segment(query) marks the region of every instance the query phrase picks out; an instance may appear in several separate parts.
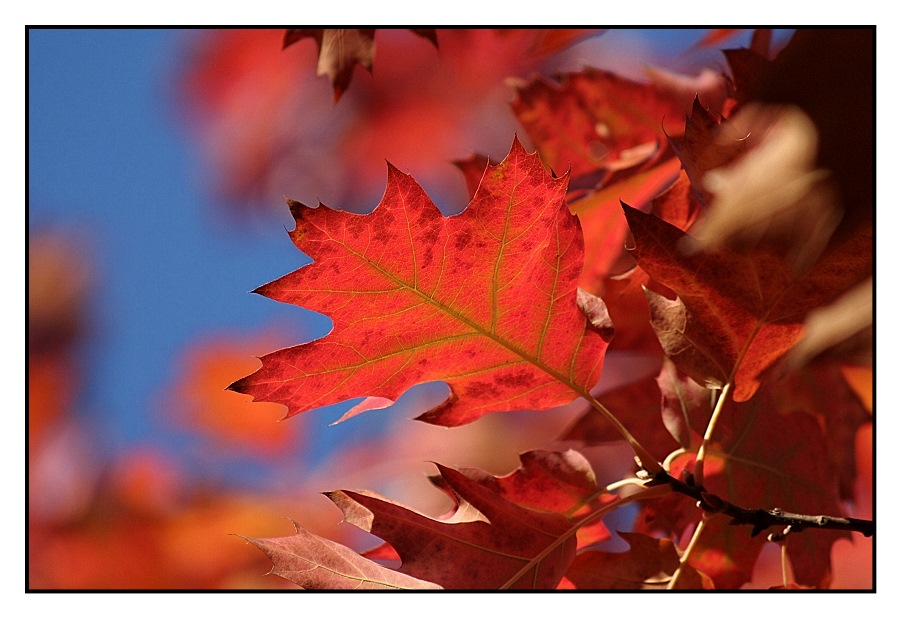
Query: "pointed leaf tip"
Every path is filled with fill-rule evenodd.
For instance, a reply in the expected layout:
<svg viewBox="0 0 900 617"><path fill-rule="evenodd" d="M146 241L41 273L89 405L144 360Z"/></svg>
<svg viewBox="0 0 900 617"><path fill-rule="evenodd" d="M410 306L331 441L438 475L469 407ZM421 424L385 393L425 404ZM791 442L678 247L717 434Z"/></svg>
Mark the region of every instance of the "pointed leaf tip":
<svg viewBox="0 0 900 617"><path fill-rule="evenodd" d="M289 208L291 214L295 221L299 221L302 217L304 210L310 209L310 207L298 201L288 197L285 197L285 201Z"/></svg>

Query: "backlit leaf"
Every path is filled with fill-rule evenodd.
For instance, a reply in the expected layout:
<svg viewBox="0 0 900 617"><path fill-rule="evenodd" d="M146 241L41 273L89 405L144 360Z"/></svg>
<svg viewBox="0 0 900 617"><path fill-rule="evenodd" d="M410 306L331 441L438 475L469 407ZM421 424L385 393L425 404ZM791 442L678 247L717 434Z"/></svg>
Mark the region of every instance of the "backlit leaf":
<svg viewBox="0 0 900 617"><path fill-rule="evenodd" d="M334 321L334 330L323 339L263 356L261 370L229 386L234 390L289 406L289 416L360 395L367 396L343 417L388 406L411 385L443 379L451 388L448 400L417 418L430 423L450 426L468 423L487 413L521 409L545 409L564 404L589 391L599 376L611 326L601 301L577 290L583 247L579 224L565 204L566 178L551 178L535 154L527 154L516 140L506 160L488 170L467 210L456 216L444 217L413 178L389 166L387 188L380 205L368 216L290 202L298 226L290 233L295 245L313 258L313 263L256 290L264 296L324 313Z"/></svg>

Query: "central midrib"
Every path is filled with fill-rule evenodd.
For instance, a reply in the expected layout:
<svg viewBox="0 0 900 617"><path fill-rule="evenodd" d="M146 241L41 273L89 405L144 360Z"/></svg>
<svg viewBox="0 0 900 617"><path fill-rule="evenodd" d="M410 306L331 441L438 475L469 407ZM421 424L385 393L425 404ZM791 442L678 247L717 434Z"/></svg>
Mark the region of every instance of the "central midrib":
<svg viewBox="0 0 900 617"><path fill-rule="evenodd" d="M461 313L427 295L416 287L410 285L351 247L336 240L350 253L393 282L401 288L398 292L405 290L413 293L430 305L455 319L502 348L518 356L568 387L581 397L588 397L589 393L571 380L509 341L497 335Z"/></svg>

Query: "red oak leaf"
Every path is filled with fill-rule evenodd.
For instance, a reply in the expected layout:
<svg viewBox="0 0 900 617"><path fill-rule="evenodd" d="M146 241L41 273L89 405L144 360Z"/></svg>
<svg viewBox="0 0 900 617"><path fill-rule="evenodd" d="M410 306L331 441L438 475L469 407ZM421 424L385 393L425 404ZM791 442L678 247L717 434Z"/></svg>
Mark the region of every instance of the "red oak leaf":
<svg viewBox="0 0 900 617"><path fill-rule="evenodd" d="M652 277L675 292L679 297L672 300L648 290L647 294L654 328L666 353L678 367L703 386L719 387L734 379L734 400L745 401L758 389L761 374L797 342L802 334L804 319L811 310L832 301L848 288L870 276L873 262L871 229L862 228L852 237L835 242L807 275L797 275L777 250L762 246L748 252L727 250L687 255L684 250L686 234L673 225L625 205L625 212L635 243L632 253L640 267Z"/></svg>
<svg viewBox="0 0 900 617"><path fill-rule="evenodd" d="M664 125L671 133L680 134L684 126L685 109L682 102L662 94L651 85L632 81L606 71L588 67L577 73L565 73L558 83L539 78L519 87L511 107L517 118L537 146L542 158L550 168L560 173L569 170L574 179L590 175L593 184L623 170L638 171L649 161L669 159L672 152L658 147L665 144Z"/></svg>
<svg viewBox="0 0 900 617"><path fill-rule="evenodd" d="M344 512L345 521L384 539L394 548L403 563L397 571L419 579L430 581L448 589L495 589L507 586L513 589L552 589L558 584L575 555L576 541L571 522L561 515L528 509L500 497L495 490L469 478L463 473L438 465L443 480L456 495L459 502L466 505L467 515L459 520L435 520L369 492L335 491L326 495Z"/></svg>
<svg viewBox="0 0 900 617"><path fill-rule="evenodd" d="M534 142L539 145L539 152L549 167L561 173L570 168L573 179L599 171L605 174L641 166L659 153L659 145L665 143L664 125L672 132L680 133L684 125L685 108L682 102L662 95L651 85L635 82L605 71L588 67L577 73L566 73L556 84L541 77L518 88L516 99L512 102L513 111Z"/></svg>
<svg viewBox="0 0 900 617"><path fill-rule="evenodd" d="M261 370L229 386L234 390L288 406L288 416L360 395L368 396L344 415L344 419L367 410L389 407L411 385L443 379L450 387L449 400L416 418L429 423L451 426L470 422L487 413L523 409L542 410L567 403L580 395L586 396L599 377L611 327L602 301L576 289L583 253L580 226L565 204L567 178L553 178L546 172L536 154L527 154L516 139L506 160L488 170L467 209L459 215L445 218L413 179L389 165L387 190L379 206L370 215L356 215L324 207L310 208L289 200L297 224L291 235L296 246L311 256L315 262L256 290L262 295L324 313L334 321L334 330L323 339L264 355Z"/></svg>
<svg viewBox="0 0 900 617"><path fill-rule="evenodd" d="M842 375L842 369L837 362L821 361L792 372L773 384L763 394L774 403L782 414L805 413L815 418L824 431L828 461L834 471L840 497L844 500L850 501L854 499L854 486L858 476L856 439L859 429L871 420L870 414Z"/></svg>
<svg viewBox="0 0 900 617"><path fill-rule="evenodd" d="M536 450L520 454L521 467L505 476L497 477L478 469L466 468L459 470L468 477L495 491L498 497L528 508L542 512L563 514L569 521L576 522L593 512L617 500L615 496L598 487L593 469L585 458L573 449L563 452ZM579 529L577 533L579 547L595 544L609 539L610 533L599 519Z"/></svg>
<svg viewBox="0 0 900 617"><path fill-rule="evenodd" d="M557 452L539 450L522 453L520 468L504 476L495 476L476 468L455 470L438 464L439 474L431 478L432 483L451 498L454 505L448 514L433 519L369 491L336 491L325 494L343 511L344 521L384 539L384 543L359 555L310 533L295 523L297 534L291 537L251 541L270 556L276 566L273 572L306 588L358 589L361 580L378 583L378 588L391 581L410 589L424 580L448 589L552 589L561 584L565 570L572 563L578 545L587 546L609 538L602 524L583 523L584 517L618 500L597 485L591 465L577 451ZM377 566L372 559L388 562L389 567ZM393 574L405 577L393 580Z"/></svg>

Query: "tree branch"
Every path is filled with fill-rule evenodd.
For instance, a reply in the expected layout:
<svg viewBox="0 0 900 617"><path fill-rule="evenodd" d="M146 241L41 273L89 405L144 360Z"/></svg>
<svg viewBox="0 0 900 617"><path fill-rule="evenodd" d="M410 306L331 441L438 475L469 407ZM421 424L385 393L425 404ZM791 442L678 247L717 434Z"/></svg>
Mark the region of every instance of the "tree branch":
<svg viewBox="0 0 900 617"><path fill-rule="evenodd" d="M790 527L792 534L810 528L854 531L870 538L874 533L874 522L870 520L822 515L809 515L790 513L777 508L771 510L757 509L746 509L735 505L693 483L693 477L688 475L687 482L679 480L664 471L652 475L651 479L646 482L644 486L670 485L673 491L684 494L697 500L697 505L706 512L723 514L731 518L731 525L752 525L751 538L772 526Z"/></svg>

